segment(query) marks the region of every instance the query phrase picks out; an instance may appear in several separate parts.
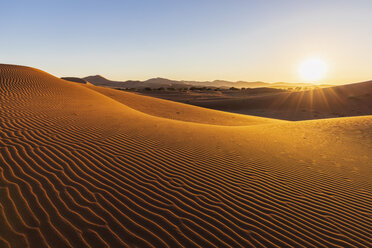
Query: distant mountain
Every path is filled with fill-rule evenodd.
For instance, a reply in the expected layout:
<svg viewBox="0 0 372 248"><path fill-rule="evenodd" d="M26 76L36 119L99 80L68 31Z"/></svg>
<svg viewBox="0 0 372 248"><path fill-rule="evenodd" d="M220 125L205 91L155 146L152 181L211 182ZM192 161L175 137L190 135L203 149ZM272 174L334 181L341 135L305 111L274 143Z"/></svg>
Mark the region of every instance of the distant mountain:
<svg viewBox="0 0 372 248"><path fill-rule="evenodd" d="M215 80L213 81L200 81L202 82L194 81L179 81L189 85L207 87L224 87L231 88L229 87L244 88L252 88L265 87L269 87L270 85L269 83L259 82L246 82L242 81L234 82L222 80Z"/></svg>
<svg viewBox="0 0 372 248"><path fill-rule="evenodd" d="M170 79L160 78L151 78L153 79L149 79L145 81L144 82L144 83L149 84L155 85L156 84L171 85L175 82L177 81L168 80Z"/></svg>
<svg viewBox="0 0 372 248"><path fill-rule="evenodd" d="M114 81L107 79L100 75L96 75L94 76L89 76L82 79L85 80L93 84L98 86L102 86L114 88L133 88L142 89L147 87L154 88L158 88L162 87L166 88L171 87L175 88L198 87L213 87L228 88L232 87L239 88L250 88L273 87L277 88L286 87L300 87L313 86L312 84L308 84L298 83L294 84L281 82L277 83L267 83L259 81L253 82L240 81L234 82L222 80L206 81L182 81L172 80L164 78L152 78L145 81Z"/></svg>
<svg viewBox="0 0 372 248"><path fill-rule="evenodd" d="M119 81L114 81L107 79L104 77L100 75L96 75L94 76L90 76L83 78L85 80L93 84L98 86L102 86L114 88L143 88L143 83L140 81L124 81L126 82Z"/></svg>
<svg viewBox="0 0 372 248"><path fill-rule="evenodd" d="M107 79L100 75L96 75L94 76L90 76L83 78L85 80L91 83L95 84L99 85L97 84L103 84L101 85L108 83L113 83L116 81L112 81Z"/></svg>
<svg viewBox="0 0 372 248"><path fill-rule="evenodd" d="M87 81L81 78L75 77L61 77L61 79L73 82L85 84L87 83Z"/></svg>

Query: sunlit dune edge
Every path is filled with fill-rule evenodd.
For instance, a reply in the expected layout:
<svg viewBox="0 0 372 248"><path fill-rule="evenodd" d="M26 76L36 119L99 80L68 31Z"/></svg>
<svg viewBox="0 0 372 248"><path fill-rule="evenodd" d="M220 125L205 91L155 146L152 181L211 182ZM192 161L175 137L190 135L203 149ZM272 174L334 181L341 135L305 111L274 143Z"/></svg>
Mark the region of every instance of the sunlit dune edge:
<svg viewBox="0 0 372 248"><path fill-rule="evenodd" d="M198 106L237 113L287 120L303 120L344 117L353 116L372 115L372 81L363 82L350 84L296 92L289 92L251 97L240 99L222 99L203 101L196 101L190 100L190 103Z"/></svg>
<svg viewBox="0 0 372 248"><path fill-rule="evenodd" d="M372 146L372 116L351 117L295 122L226 113L89 85L65 81L39 70L22 66L0 65L0 165L0 247L311 247L372 247L372 169L370 165Z"/></svg>
<svg viewBox="0 0 372 248"><path fill-rule="evenodd" d="M284 121L261 117L243 115L223 112L199 107L181 103L174 102L157 98L139 95L132 93L103 87L95 86L90 84L85 87L89 88L100 93L141 112L154 116L183 121L204 124L231 126L242 126L262 124L268 124L284 122Z"/></svg>

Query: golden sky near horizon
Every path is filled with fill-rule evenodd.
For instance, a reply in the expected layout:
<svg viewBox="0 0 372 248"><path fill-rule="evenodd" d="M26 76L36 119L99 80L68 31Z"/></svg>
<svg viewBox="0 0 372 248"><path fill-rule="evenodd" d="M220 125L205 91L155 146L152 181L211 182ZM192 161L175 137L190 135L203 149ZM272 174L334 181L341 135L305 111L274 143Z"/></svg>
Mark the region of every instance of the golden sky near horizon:
<svg viewBox="0 0 372 248"><path fill-rule="evenodd" d="M29 2L8 1L0 3L3 13L0 17L0 32L6 39L0 39L0 62L5 63L26 65L42 69L57 76L73 76L82 77L99 74L111 80L144 80L156 77L162 77L177 80L211 81L215 80L305 83L342 84L371 80L372 76L371 64L372 50L372 23L370 15L372 1L362 0L330 0L298 1L291 0L275 1L271 0L257 1L229 1L223 0L187 1L153 0L140 1L65 1L61 2L40 0ZM322 62L304 69L305 62L314 59Z"/></svg>

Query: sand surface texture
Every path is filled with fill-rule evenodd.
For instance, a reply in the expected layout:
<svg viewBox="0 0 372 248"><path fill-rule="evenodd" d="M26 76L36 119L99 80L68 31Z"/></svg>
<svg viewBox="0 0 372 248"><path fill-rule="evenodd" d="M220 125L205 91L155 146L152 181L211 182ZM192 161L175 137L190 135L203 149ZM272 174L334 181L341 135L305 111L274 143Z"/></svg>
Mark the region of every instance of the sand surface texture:
<svg viewBox="0 0 372 248"><path fill-rule="evenodd" d="M225 113L93 86L66 81L36 69L20 66L0 65L0 247L266 247L372 247L372 168L371 164L372 140L372 116L341 118L294 122Z"/></svg>
<svg viewBox="0 0 372 248"><path fill-rule="evenodd" d="M191 100L188 102L199 106L237 113L268 117L286 120L304 120L353 116L372 115L372 80L367 82L357 83L303 91L295 92L287 92L254 97L231 99L221 99L205 101L195 101Z"/></svg>

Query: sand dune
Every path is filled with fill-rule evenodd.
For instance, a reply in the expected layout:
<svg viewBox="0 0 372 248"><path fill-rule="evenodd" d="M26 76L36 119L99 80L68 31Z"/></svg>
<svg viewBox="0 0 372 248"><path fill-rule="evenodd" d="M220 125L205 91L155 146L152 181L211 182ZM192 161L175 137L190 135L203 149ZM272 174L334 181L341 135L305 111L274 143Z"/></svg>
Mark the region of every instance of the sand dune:
<svg viewBox="0 0 372 248"><path fill-rule="evenodd" d="M257 96L245 98L229 99L212 99L209 101L200 101L189 99L190 103L198 106L238 113L289 120L305 120L325 118L344 117L349 116L372 115L372 81L352 84L297 92L288 92L261 96Z"/></svg>
<svg viewBox="0 0 372 248"><path fill-rule="evenodd" d="M0 65L0 152L0 247L372 247L372 168L370 163L372 146L372 116L293 122L279 121L262 118L223 113L107 89L66 81L36 69L18 66Z"/></svg>
<svg viewBox="0 0 372 248"><path fill-rule="evenodd" d="M227 113L223 112L199 107L165 100L146 96L138 95L133 93L107 88L95 86L90 84L87 87L102 94L141 112L151 115L165 118L190 122L207 124L231 126L242 126L259 124L278 123L283 121L273 119L237 114Z"/></svg>

